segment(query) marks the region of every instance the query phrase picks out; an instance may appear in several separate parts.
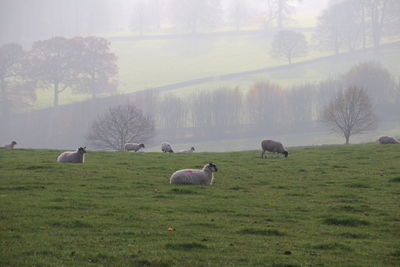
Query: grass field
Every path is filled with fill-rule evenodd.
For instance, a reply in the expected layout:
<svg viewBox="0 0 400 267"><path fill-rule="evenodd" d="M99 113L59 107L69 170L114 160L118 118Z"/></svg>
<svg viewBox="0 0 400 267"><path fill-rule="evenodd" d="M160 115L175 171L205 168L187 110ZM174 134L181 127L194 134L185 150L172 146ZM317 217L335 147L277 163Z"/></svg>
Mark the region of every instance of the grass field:
<svg viewBox="0 0 400 267"><path fill-rule="evenodd" d="M398 266L400 262L400 146L390 145L365 144L291 150L288 158L260 159L260 151L219 153L167 154L157 153L87 152L85 164L57 164L56 158L60 151L52 150L0 150L0 266L154 266ZM168 183L171 172L181 168L200 168L211 160L219 166L212 186L173 186Z"/></svg>

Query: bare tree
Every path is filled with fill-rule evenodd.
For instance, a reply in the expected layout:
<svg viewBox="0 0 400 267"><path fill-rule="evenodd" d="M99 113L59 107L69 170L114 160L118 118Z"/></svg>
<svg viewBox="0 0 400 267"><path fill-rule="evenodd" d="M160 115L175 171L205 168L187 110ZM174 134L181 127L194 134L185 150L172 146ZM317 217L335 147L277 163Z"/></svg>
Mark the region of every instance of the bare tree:
<svg viewBox="0 0 400 267"><path fill-rule="evenodd" d="M278 57L287 59L289 64L291 64L293 58L306 55L308 48L308 44L303 34L292 31L283 30L277 33L273 40L272 45L272 55Z"/></svg>
<svg viewBox="0 0 400 267"><path fill-rule="evenodd" d="M89 132L86 138L89 145L99 149L124 150L124 144L130 142L145 142L154 136L154 123L151 117L143 115L141 111L131 104L126 105L120 105L109 109L107 113L98 117L98 119L93 122L89 130Z"/></svg>
<svg viewBox="0 0 400 267"><path fill-rule="evenodd" d="M232 0L229 6L229 16L234 25L235 25L236 31L239 31L240 29L248 20L250 12L248 4L246 0Z"/></svg>
<svg viewBox="0 0 400 267"><path fill-rule="evenodd" d="M329 126L333 132L336 132L344 136L347 144L349 144L350 136L374 129L377 124L377 119L374 107L367 94L362 88L354 87L350 87L344 92L340 92L334 100L324 109L321 120Z"/></svg>

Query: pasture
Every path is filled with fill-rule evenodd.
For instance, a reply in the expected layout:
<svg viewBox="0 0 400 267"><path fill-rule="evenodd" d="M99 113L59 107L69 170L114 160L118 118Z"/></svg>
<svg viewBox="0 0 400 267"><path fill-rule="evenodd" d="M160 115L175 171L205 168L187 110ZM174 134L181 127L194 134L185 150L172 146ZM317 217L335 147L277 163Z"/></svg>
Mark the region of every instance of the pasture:
<svg viewBox="0 0 400 267"><path fill-rule="evenodd" d="M260 159L260 151L180 154L113 152L87 152L85 164L60 164L55 161L61 151L21 149L11 150L0 149L0 266L263 266L398 266L400 262L400 145L363 144L359 145L336 146L291 150L288 158ZM175 170L185 168L200 168L210 160L219 166L212 186L169 186L169 177Z"/></svg>

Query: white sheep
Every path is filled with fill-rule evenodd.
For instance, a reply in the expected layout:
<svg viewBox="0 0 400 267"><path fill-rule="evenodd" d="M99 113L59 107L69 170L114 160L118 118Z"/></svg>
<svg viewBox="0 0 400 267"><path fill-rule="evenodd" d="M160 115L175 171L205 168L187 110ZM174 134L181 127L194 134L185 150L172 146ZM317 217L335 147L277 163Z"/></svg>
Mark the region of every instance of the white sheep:
<svg viewBox="0 0 400 267"><path fill-rule="evenodd" d="M283 147L282 143L277 141L271 140L263 140L261 143L262 151L263 149L261 157L264 158L264 153L266 158L267 156L265 152L267 152L266 151L274 153L280 153L284 155L286 157L288 157L288 151Z"/></svg>
<svg viewBox="0 0 400 267"><path fill-rule="evenodd" d="M209 163L204 166L202 170L196 169L187 169L179 170L173 173L170 178L170 184L192 184L211 185L213 181L213 172L217 172L218 170L217 166L212 163Z"/></svg>
<svg viewBox="0 0 400 267"><path fill-rule="evenodd" d="M182 153L191 153L195 151L195 149L196 148L192 147L189 149L183 149L178 152Z"/></svg>
<svg viewBox="0 0 400 267"><path fill-rule="evenodd" d="M84 161L84 155L86 152L86 147L80 147L75 151L70 151L64 152L59 155L57 159L58 162L63 163L83 163Z"/></svg>
<svg viewBox="0 0 400 267"><path fill-rule="evenodd" d="M167 153L172 153L174 152L170 143L166 142L164 142L161 144L161 148L162 152L166 153L169 152Z"/></svg>
<svg viewBox="0 0 400 267"><path fill-rule="evenodd" d="M384 136L380 137L377 141L381 144L400 144L400 143L396 138L389 136Z"/></svg>
<svg viewBox="0 0 400 267"><path fill-rule="evenodd" d="M138 144L140 143L127 143L124 145L125 151L131 151L138 152L141 148L145 148L145 145L142 143Z"/></svg>
<svg viewBox="0 0 400 267"><path fill-rule="evenodd" d="M11 144L8 144L3 147L7 148L14 149L14 148L17 143L16 141L12 141Z"/></svg>

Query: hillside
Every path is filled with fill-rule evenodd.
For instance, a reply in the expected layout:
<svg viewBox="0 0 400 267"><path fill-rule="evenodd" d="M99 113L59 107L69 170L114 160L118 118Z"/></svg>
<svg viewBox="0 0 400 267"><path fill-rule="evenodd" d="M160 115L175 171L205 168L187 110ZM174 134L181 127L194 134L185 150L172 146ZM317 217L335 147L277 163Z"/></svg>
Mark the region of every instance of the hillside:
<svg viewBox="0 0 400 267"><path fill-rule="evenodd" d="M400 180L398 163L400 146L367 144L291 150L288 158L260 159L259 151L223 153L164 154L160 153L100 152L88 151L85 164L60 164L56 162L57 150L0 150L0 266L89 266L96 265L115 266L246 266L252 265L285 266L323 265L332 266L394 266L400 264L398 204ZM171 172L183 168L200 168L210 160L219 167L212 186L172 186L168 183Z"/></svg>
<svg viewBox="0 0 400 267"><path fill-rule="evenodd" d="M272 36L261 32L256 32L251 34L241 35L231 35L169 39L115 39L112 43L112 50L118 57L120 87L119 85L119 94L129 93L192 80L212 77L212 81L192 86L185 90L205 88L248 86L256 81L268 79L286 86L307 82L317 81L342 74L361 61L378 60L370 49L365 53L344 54L337 57L328 57L320 61L307 63L308 60L313 60L331 55L331 53L317 51L314 47L309 56L295 59L294 63L305 62L302 64L285 67L286 62L270 56L270 43ZM400 69L397 63L400 59L400 42L382 46L380 62L396 76L400 75ZM60 103L64 104L88 99L88 95L74 95L69 91L64 91L61 96ZM52 96L49 90L41 90L35 107L48 107L52 102ZM273 70L268 69L255 75L240 75L240 73L283 65L283 69ZM229 78L220 80L220 76L227 75L233 73L239 74Z"/></svg>

